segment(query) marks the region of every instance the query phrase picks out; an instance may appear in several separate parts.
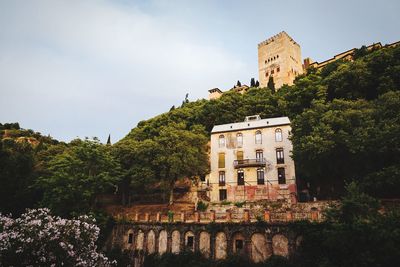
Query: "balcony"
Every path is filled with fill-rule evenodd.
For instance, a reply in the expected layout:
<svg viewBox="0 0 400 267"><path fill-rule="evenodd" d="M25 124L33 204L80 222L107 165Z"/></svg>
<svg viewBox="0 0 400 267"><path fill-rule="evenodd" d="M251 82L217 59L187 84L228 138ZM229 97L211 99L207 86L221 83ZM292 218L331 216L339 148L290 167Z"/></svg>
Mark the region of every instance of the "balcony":
<svg viewBox="0 0 400 267"><path fill-rule="evenodd" d="M267 162L265 158L259 158L255 159L251 159L235 160L234 163L234 167L235 169L249 167L265 167Z"/></svg>

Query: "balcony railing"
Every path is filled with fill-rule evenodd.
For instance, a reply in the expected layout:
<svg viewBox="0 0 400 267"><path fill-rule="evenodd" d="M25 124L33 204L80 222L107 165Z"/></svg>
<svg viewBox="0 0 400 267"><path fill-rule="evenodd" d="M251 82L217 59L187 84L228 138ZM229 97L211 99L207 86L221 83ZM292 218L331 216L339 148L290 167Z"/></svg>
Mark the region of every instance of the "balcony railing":
<svg viewBox="0 0 400 267"><path fill-rule="evenodd" d="M235 160L234 163L234 168L238 168L253 167L265 167L267 162L265 158L259 158L255 159L251 159Z"/></svg>

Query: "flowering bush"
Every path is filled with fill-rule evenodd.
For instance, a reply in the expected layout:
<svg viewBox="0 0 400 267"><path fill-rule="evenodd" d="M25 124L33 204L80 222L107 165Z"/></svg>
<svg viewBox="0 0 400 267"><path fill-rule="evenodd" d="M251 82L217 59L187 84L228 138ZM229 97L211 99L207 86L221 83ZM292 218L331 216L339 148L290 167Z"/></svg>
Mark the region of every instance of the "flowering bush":
<svg viewBox="0 0 400 267"><path fill-rule="evenodd" d="M0 214L0 266L111 266L112 264L103 254L96 252L97 247L95 243L99 234L99 228L94 224L95 220L83 215L77 219L67 220L56 216L52 216L49 209L43 208L44 209L29 210L19 218L15 219Z"/></svg>

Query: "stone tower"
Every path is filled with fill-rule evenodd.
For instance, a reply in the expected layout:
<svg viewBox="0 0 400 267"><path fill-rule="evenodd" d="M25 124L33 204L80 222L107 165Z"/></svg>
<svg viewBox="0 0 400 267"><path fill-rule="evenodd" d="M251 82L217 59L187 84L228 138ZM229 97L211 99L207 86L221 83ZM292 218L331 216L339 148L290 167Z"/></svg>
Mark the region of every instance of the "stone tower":
<svg viewBox="0 0 400 267"><path fill-rule="evenodd" d="M259 79L261 87L266 87L270 78L273 77L275 88L278 89L285 84L292 85L296 76L303 73L303 70L300 45L295 42L286 32L282 31L276 35L258 44L258 53Z"/></svg>

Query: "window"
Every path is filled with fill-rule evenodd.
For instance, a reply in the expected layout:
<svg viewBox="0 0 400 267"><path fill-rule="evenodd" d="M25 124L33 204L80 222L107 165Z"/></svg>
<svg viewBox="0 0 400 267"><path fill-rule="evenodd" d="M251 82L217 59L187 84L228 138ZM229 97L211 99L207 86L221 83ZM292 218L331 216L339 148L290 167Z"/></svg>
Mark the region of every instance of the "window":
<svg viewBox="0 0 400 267"><path fill-rule="evenodd" d="M237 151L237 159L238 161L243 160L243 151Z"/></svg>
<svg viewBox="0 0 400 267"><path fill-rule="evenodd" d="M279 58L279 55L277 55L277 58Z"/></svg>
<svg viewBox="0 0 400 267"><path fill-rule="evenodd" d="M243 244L244 246L243 241L244 240L239 239L234 241L236 242L235 243L236 253L240 253L241 249L242 251L244 247Z"/></svg>
<svg viewBox="0 0 400 267"><path fill-rule="evenodd" d="M271 74L274 74L274 70L271 70Z"/></svg>
<svg viewBox="0 0 400 267"><path fill-rule="evenodd" d="M225 168L225 154L223 153L219 153L218 160L218 168Z"/></svg>
<svg viewBox="0 0 400 267"><path fill-rule="evenodd" d="M255 136L255 143L258 144L262 144L262 136L261 131L257 130L259 131L256 131Z"/></svg>
<svg viewBox="0 0 400 267"><path fill-rule="evenodd" d="M281 184L286 184L285 169L283 168L278 168L278 183Z"/></svg>
<svg viewBox="0 0 400 267"><path fill-rule="evenodd" d="M225 139L224 135L220 135L219 138L219 147L225 147Z"/></svg>
<svg viewBox="0 0 400 267"><path fill-rule="evenodd" d="M187 239L187 246L189 249L193 249L194 241L194 237L192 236L188 236Z"/></svg>
<svg viewBox="0 0 400 267"><path fill-rule="evenodd" d="M278 72L280 72L280 68L278 66L277 71Z"/></svg>
<svg viewBox="0 0 400 267"><path fill-rule="evenodd" d="M277 148L276 150L276 154L277 164L284 164L284 153L283 148Z"/></svg>
<svg viewBox="0 0 400 267"><path fill-rule="evenodd" d="M242 133L238 133L237 136L237 145L238 147L242 147L243 145L243 137Z"/></svg>
<svg viewBox="0 0 400 267"><path fill-rule="evenodd" d="M257 170L257 184L260 185L264 185L264 169L260 168L258 169Z"/></svg>
<svg viewBox="0 0 400 267"><path fill-rule="evenodd" d="M262 162L263 160L263 150L256 150L256 161L258 162Z"/></svg>
<svg viewBox="0 0 400 267"><path fill-rule="evenodd" d="M244 171L240 169L239 171L238 169L237 177L238 181L237 182L238 185L244 185Z"/></svg>
<svg viewBox="0 0 400 267"><path fill-rule="evenodd" d="M220 171L219 174L219 186L225 186L225 171Z"/></svg>
<svg viewBox="0 0 400 267"><path fill-rule="evenodd" d="M279 128L278 127L275 131L275 141L277 142L281 142L282 140L282 130Z"/></svg>
<svg viewBox="0 0 400 267"><path fill-rule="evenodd" d="M269 73L267 71L265 74L265 77L268 77Z"/></svg>
<svg viewBox="0 0 400 267"><path fill-rule="evenodd" d="M226 200L227 198L227 190L225 189L220 189L219 192L219 197L220 201Z"/></svg>
<svg viewBox="0 0 400 267"><path fill-rule="evenodd" d="M128 243L131 244L133 243L133 233L129 233L128 238Z"/></svg>

